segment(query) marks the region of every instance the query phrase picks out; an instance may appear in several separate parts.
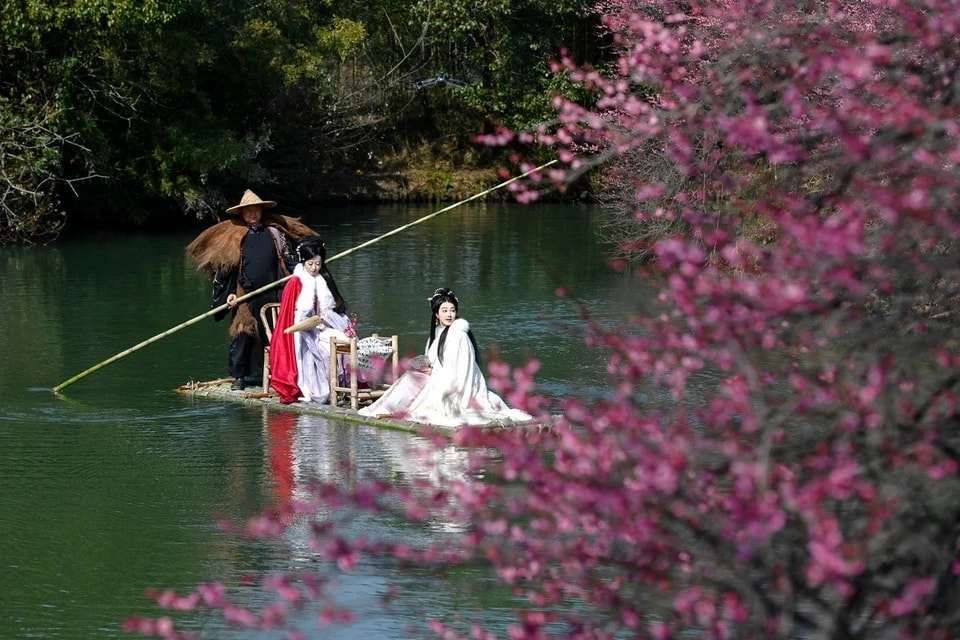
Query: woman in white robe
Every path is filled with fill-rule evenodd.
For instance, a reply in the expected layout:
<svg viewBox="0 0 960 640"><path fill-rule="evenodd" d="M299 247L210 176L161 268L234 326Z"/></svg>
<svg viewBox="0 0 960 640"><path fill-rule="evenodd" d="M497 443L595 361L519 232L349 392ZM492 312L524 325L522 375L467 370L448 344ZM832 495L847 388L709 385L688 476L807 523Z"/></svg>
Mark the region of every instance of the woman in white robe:
<svg viewBox="0 0 960 640"><path fill-rule="evenodd" d="M458 300L450 289L440 288L430 299L432 316L430 333L426 348L426 360L429 365L420 370L407 371L378 401L359 410L360 415L375 417L389 416L437 426L483 425L502 421L523 422L532 420L532 416L522 411L510 408L499 396L488 389L478 361L476 341L466 320L458 317Z"/></svg>
<svg viewBox="0 0 960 640"><path fill-rule="evenodd" d="M325 248L319 239L311 238L302 242L297 249L300 262L294 269L293 278L286 284L281 300L281 307L271 343L270 357L271 367L271 385L278 392L282 403L301 402L327 403L330 393L330 338L334 336L339 338L356 337L354 327L345 313L346 305L329 273L325 268ZM315 327L286 334L284 329L309 318L315 318L318 323Z"/></svg>

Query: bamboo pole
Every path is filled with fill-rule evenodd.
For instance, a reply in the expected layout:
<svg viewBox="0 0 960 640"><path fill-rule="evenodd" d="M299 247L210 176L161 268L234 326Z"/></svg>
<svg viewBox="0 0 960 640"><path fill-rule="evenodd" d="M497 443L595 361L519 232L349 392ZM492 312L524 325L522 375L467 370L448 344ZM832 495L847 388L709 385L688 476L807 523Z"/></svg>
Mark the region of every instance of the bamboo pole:
<svg viewBox="0 0 960 640"><path fill-rule="evenodd" d="M122 358L219 312L228 309L228 305L223 304L139 343L95 365L72 377L53 388L54 393L58 393L68 386ZM481 197L541 170L557 162L555 159L525 173L510 179L486 190L450 205L412 222L399 227L345 251L339 253L327 259L327 263L334 261L426 221L466 203ZM235 304L242 302L282 284L294 276L290 275L237 298Z"/></svg>

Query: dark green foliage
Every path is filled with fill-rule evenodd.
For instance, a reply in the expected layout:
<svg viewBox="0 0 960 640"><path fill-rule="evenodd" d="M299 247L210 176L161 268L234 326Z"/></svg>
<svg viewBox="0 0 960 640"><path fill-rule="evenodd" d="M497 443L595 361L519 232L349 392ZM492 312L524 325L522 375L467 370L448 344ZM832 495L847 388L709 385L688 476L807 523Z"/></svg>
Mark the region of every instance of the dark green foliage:
<svg viewBox="0 0 960 640"><path fill-rule="evenodd" d="M495 155L474 145L471 137L496 126L527 126L550 117L552 92L567 89L547 68L562 46L574 47L581 58L593 57L592 19L582 3L509 0L430 2L326 2L290 0L251 3L196 0L90 0L75 3L5 0L0 5L0 141L4 171L0 178L0 242L46 241L60 233L66 209L70 227L145 225L161 211L210 220L249 186L293 202L323 194L326 172L403 170L405 163L427 160L451 167L482 168L499 163ZM444 71L470 82L469 86L417 90L412 81Z"/></svg>

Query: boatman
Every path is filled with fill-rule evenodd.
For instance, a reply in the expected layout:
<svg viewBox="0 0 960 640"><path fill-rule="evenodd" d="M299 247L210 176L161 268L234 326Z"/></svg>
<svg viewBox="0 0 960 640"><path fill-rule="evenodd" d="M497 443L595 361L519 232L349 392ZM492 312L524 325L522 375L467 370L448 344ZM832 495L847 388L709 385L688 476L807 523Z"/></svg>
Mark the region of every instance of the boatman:
<svg viewBox="0 0 960 640"><path fill-rule="evenodd" d="M187 255L213 282L212 307L229 306L214 315L216 322L231 313L228 371L233 379L232 390L243 390L247 384L262 384L263 356L266 334L259 321L260 310L265 304L278 301L281 287L276 287L238 304L237 298L289 275L297 261L291 247L304 238L319 235L297 219L266 211L276 206L276 201L265 201L248 188L244 193L239 204L226 209L229 218L207 229L187 246Z"/></svg>

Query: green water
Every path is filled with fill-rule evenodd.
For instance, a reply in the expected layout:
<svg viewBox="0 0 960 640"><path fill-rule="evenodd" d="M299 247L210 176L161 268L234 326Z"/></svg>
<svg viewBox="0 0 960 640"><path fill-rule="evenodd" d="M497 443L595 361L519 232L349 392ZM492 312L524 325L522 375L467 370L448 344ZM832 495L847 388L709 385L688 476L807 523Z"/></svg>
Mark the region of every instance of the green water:
<svg viewBox="0 0 960 640"><path fill-rule="evenodd" d="M219 531L217 518L242 521L280 497L300 494L311 476L348 483L368 474L403 481L427 472L404 452L417 436L181 396L173 390L182 383L226 376L227 327L208 318L127 356L53 394L52 388L92 366L209 309L209 286L183 257L193 232L155 236L127 235L70 240L49 247L0 247L0 638L119 638L125 617L161 613L143 595L150 588L188 589L211 578L235 585L246 571L280 569L311 561L302 529L295 528L281 544L254 543ZM453 287L483 349L493 346L513 365L534 357L542 361L539 389L551 398L607 394L603 355L582 345L583 324L574 308L554 294L561 285L574 293L599 320L619 322L642 307L651 294L637 277L608 270L598 236L599 210L576 206L464 206L329 264L362 333L399 334L402 353L421 352L429 325L427 298L437 286ZM490 596L483 575L434 576L396 573L390 567L364 562L355 574L340 577L340 600L358 612L357 624L324 629L313 638L401 637L428 614L475 613L496 625L510 602ZM303 219L321 232L332 256L434 211L423 206L308 212ZM420 531L390 520L370 518L354 525L370 535L444 536L448 523L434 523ZM196 615L188 622L211 638L255 636L228 630L216 616ZM390 582L408 587L388 611L379 606ZM444 451L444 469L456 476L462 451ZM348 475L340 465L345 459L355 465ZM263 597L249 586L242 597Z"/></svg>

